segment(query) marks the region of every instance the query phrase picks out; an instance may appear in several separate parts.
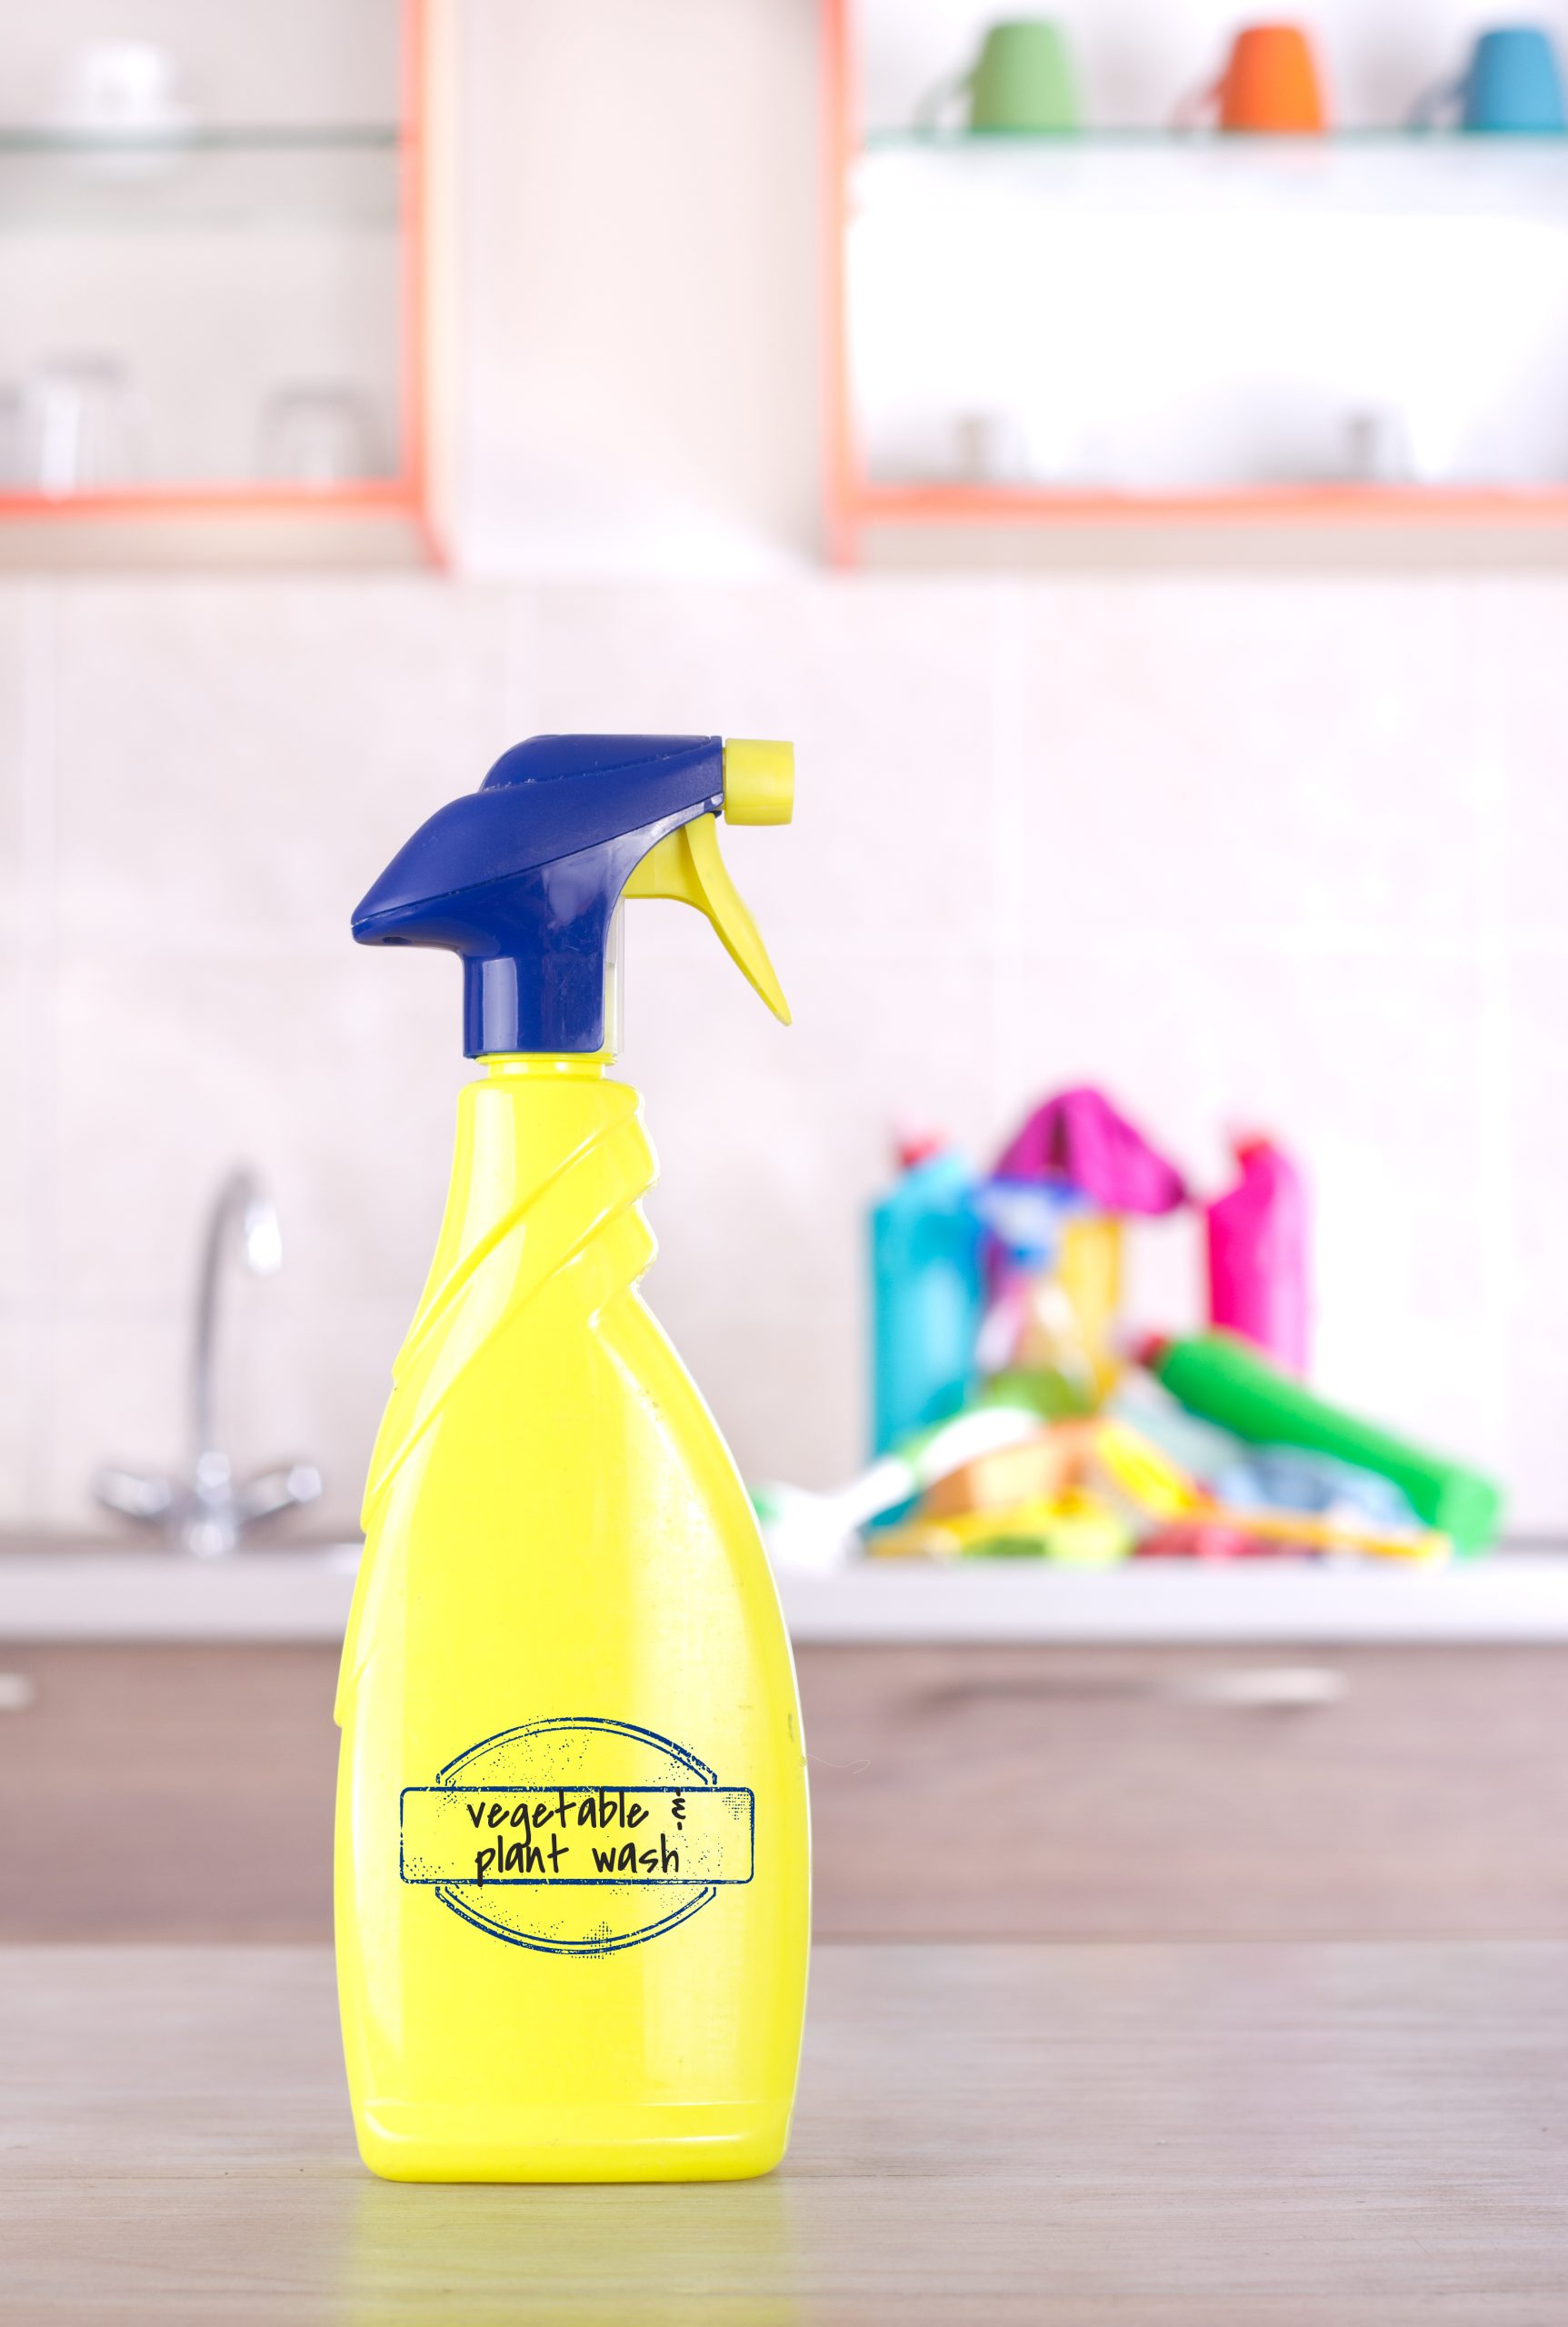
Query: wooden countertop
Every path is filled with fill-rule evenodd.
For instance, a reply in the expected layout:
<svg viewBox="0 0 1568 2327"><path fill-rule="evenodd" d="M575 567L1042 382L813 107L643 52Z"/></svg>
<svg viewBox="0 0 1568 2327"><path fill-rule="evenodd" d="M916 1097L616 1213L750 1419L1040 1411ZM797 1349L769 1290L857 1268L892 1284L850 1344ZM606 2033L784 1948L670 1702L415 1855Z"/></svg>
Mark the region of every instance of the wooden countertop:
<svg viewBox="0 0 1568 2327"><path fill-rule="evenodd" d="M411 2189L375 2182L356 2163L341 2081L329 1954L315 1948L0 1950L0 2318L19 2327L477 2327L524 2320L569 2327L1096 2327L1113 2320L1141 2327L1552 2327L1568 2296L1568 1944L1386 1943L825 1947L814 1957L809 2041L794 2143L783 2171L759 2183L608 2189Z"/></svg>

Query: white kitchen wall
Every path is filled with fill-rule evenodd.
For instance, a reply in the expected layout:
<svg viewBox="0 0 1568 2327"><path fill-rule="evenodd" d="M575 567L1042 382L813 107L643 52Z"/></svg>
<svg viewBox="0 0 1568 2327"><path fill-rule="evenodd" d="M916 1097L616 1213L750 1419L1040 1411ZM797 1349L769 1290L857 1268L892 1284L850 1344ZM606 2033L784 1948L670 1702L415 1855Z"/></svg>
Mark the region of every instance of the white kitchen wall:
<svg viewBox="0 0 1568 2327"><path fill-rule="evenodd" d="M437 104L434 136L450 232L437 238L443 475L450 474L448 531L462 565L479 574L769 574L814 555L819 533L822 379L818 145L820 0L442 0L435 12L451 57L450 104Z"/></svg>
<svg viewBox="0 0 1568 2327"><path fill-rule="evenodd" d="M348 1523L390 1362L434 1236L460 1056L457 972L432 957L355 951L349 908L415 822L530 730L620 725L794 735L800 813L790 832L735 832L727 851L774 950L797 1024L775 1027L696 920L674 906L636 907L627 980L628 1054L665 1169L653 1205L663 1250L648 1286L752 1471L826 1483L855 1462L863 1438L862 1216L899 1118L933 1120L986 1158L1033 1098L1072 1077L1097 1076L1209 1186L1226 1124L1268 1124L1303 1155L1316 1192L1323 1386L1505 1473L1522 1526L1568 1527L1568 931L1561 902L1568 842L1568 579L1487 577L820 578L739 583L454 583L434 579L40 583L0 588L0 1499L9 1519L81 1520L95 1462L176 1460L197 1221L221 1169L249 1157L276 1189L289 1245L283 1276L235 1289L229 1411L249 1455L316 1454L329 1473L332 1520ZM1140 1240L1139 1309L1176 1324L1194 1313L1194 1244L1180 1223Z"/></svg>
<svg viewBox="0 0 1568 2327"><path fill-rule="evenodd" d="M228 1410L243 1453L320 1458L334 1524L349 1524L389 1366L435 1233L460 1058L455 967L350 945L349 909L414 824L537 728L640 726L793 735L800 749L797 825L727 841L795 1005L795 1026L775 1027L693 915L639 906L630 941L627 1071L643 1084L666 1175L652 1203L664 1250L648 1285L752 1472L830 1482L863 1448L862 1217L900 1120L933 1121L987 1158L1032 1100L1072 1077L1099 1077L1212 1188L1227 1125L1265 1123L1298 1146L1316 1192L1323 1385L1505 1473L1520 1525L1568 1530L1568 1054L1567 797L1568 575L1263 572L829 578L818 567L817 0L447 0L454 95L436 125L454 179L437 261L453 539L466 578L16 582L0 585L0 1516L78 1523L95 1462L180 1459L189 1301L202 1207L225 1165L252 1159L278 1193L289 1250L281 1278L232 1288ZM1136 1303L1151 1323L1195 1313L1195 1241L1181 1222L1139 1237Z"/></svg>

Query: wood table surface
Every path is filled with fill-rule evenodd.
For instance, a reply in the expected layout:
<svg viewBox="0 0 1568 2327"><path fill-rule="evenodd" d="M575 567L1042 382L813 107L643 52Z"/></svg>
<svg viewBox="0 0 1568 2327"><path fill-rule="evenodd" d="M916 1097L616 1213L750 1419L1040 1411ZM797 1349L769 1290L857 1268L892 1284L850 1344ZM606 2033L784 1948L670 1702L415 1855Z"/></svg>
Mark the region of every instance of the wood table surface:
<svg viewBox="0 0 1568 2327"><path fill-rule="evenodd" d="M419 2188L376 2182L356 2162L342 2082L329 1953L308 1948L7 1948L0 1955L0 2319L29 2327L98 2320L121 2327L474 2326L514 2321L575 2327L1034 2327L1134 2321L1142 2327L1560 2327L1568 2317L1568 1945L1548 1942L824 1946L814 1956L809 2032L794 2137L784 2168L764 2182L668 2187Z"/></svg>

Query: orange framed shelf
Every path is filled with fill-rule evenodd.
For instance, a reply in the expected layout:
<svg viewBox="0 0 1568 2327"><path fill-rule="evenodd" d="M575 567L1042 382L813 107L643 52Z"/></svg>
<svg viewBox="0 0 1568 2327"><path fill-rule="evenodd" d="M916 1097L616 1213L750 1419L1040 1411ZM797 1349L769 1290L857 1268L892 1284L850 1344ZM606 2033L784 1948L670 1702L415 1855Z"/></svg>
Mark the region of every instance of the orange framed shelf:
<svg viewBox="0 0 1568 2327"><path fill-rule="evenodd" d="M1568 477L1518 484L1283 479L1171 490L1059 482L986 483L931 475L874 474L869 466L856 392L849 255L856 175L864 160L887 154L949 155L962 170L966 150L985 168L1005 163L999 141L969 141L961 135L866 129L862 115L857 33L867 0L822 0L824 337L826 380L824 510L827 555L839 567L860 564L868 546L922 534L937 541L964 533L998 536L1164 533L1182 528L1234 534L1263 528L1415 536L1441 532L1568 537ZM1417 167L1475 173L1523 165L1558 173L1568 195L1568 141L1532 141L1533 158L1500 151L1502 142L1409 137L1396 131L1353 132L1312 143L1312 153L1330 159L1393 156L1382 165L1398 170L1411 155ZM1058 168L1097 155L1147 156L1174 150L1212 168L1257 165L1290 146L1303 159L1303 140L1218 140L1152 129L1019 141L1014 155Z"/></svg>
<svg viewBox="0 0 1568 2327"><path fill-rule="evenodd" d="M316 488L290 484L205 483L115 486L54 495L32 491L0 491L0 521L37 516L66 524L121 514L142 518L206 514L258 516L337 513L375 514L417 510L419 504L414 482L400 476L349 481Z"/></svg>
<svg viewBox="0 0 1568 2327"><path fill-rule="evenodd" d="M167 140L171 153L326 148L340 141L346 153L383 147L395 165L396 322L394 454L388 472L315 485L240 475L195 480L154 478L59 492L0 484L0 564L51 560L48 543L58 541L65 563L114 562L133 536L160 562L204 554L216 543L242 560L255 551L271 562L297 545L308 557L332 561L335 536L346 563L357 563L366 553L363 537L375 532L394 562L445 563L430 504L428 337L429 273L427 105L430 13L428 0L397 0L398 115L389 133L343 132L196 131ZM21 134L11 151L69 155L78 143L91 155L94 141ZM135 140L120 139L119 145L135 151Z"/></svg>
<svg viewBox="0 0 1568 2327"><path fill-rule="evenodd" d="M1536 487L1514 492L1491 487L1342 484L1233 487L1205 493L1137 494L1055 486L1001 487L955 484L900 486L864 482L857 489L854 513L862 522L917 524L1309 524L1343 523L1568 524L1568 485Z"/></svg>

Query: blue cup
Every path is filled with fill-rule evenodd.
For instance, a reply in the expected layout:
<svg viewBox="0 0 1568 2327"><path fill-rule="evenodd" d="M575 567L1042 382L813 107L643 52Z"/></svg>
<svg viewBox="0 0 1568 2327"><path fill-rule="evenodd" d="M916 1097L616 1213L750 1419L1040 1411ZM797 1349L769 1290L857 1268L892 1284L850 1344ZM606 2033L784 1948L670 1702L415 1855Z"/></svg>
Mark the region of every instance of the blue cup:
<svg viewBox="0 0 1568 2327"><path fill-rule="evenodd" d="M1550 33L1535 25L1494 27L1478 36L1466 68L1458 80L1431 93L1415 109L1415 125L1431 127L1444 115L1453 117L1463 131L1480 134L1557 135L1568 131L1568 110L1558 57Z"/></svg>

